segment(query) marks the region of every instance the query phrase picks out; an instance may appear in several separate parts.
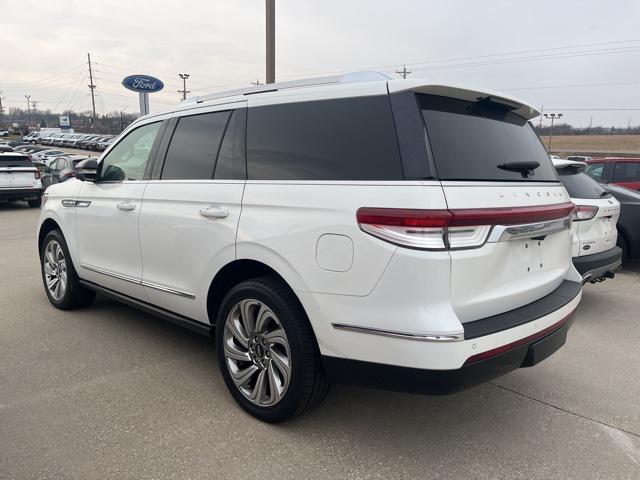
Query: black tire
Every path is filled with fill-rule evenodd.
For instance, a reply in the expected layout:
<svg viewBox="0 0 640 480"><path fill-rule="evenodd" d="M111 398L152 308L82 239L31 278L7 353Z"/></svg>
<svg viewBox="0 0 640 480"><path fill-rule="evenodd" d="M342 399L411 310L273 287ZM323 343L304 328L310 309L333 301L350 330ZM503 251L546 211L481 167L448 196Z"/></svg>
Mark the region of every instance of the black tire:
<svg viewBox="0 0 640 480"><path fill-rule="evenodd" d="M44 288L47 296L52 305L59 309L66 310L90 305L96 296L96 292L85 288L79 282L79 278L73 265L65 239L61 231L56 229L50 232L45 236L40 253L41 265L41 272ZM47 286L47 280L45 274L45 254L47 246L54 241L58 243L63 252L66 267L67 281L66 290L59 300L54 297Z"/></svg>
<svg viewBox="0 0 640 480"><path fill-rule="evenodd" d="M30 208L40 208L42 203L42 198L40 197L36 198L38 199L28 200L28 204Z"/></svg>
<svg viewBox="0 0 640 480"><path fill-rule="evenodd" d="M625 236L619 229L618 231L617 246L621 248L622 250L622 258L623 262L628 260L629 258L629 245Z"/></svg>
<svg viewBox="0 0 640 480"><path fill-rule="evenodd" d="M300 303L292 291L279 279L271 277L261 277L241 282L229 291L222 303L217 316L216 329L216 348L220 369L225 382L232 396L243 409L260 420L271 423L279 422L296 416L315 408L325 398L329 385L324 374L320 353L309 321ZM248 299L254 299L264 303L276 314L287 336L291 353L291 372L289 384L281 400L273 406L264 407L254 404L243 395L232 379L225 357L223 341L223 334L228 316L232 308L239 302Z"/></svg>

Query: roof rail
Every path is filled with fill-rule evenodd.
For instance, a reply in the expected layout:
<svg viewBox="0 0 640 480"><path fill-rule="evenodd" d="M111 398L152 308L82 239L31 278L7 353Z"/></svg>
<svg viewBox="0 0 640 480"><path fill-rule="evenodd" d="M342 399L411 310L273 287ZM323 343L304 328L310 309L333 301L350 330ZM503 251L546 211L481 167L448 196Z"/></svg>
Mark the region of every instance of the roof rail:
<svg viewBox="0 0 640 480"><path fill-rule="evenodd" d="M199 103L210 100L241 95L248 95L294 88L298 88L322 85L379 81L385 81L390 80L390 77L380 72L368 71L362 71L339 75L310 78L270 84L265 84L243 88L224 91L201 96L192 97L186 100L187 103Z"/></svg>

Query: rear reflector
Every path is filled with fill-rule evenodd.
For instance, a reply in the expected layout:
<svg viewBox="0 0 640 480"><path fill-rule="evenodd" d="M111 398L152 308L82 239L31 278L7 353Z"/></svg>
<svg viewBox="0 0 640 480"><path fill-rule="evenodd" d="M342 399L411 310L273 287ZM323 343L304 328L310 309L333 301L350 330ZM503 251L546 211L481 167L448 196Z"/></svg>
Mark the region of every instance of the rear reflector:
<svg viewBox="0 0 640 480"><path fill-rule="evenodd" d="M458 209L442 210L377 208L359 208L356 215L358 223L362 230L384 240L407 247L434 250L480 247L484 243L494 225L514 225L536 223L561 219L570 216L576 207L573 203L568 202L560 204L524 207L477 209Z"/></svg>
<svg viewBox="0 0 640 480"><path fill-rule="evenodd" d="M566 316L554 324L542 330L524 338L496 348L471 356L465 361L465 365L488 359L527 344L539 339L549 334L565 325L571 318L575 312L575 308Z"/></svg>

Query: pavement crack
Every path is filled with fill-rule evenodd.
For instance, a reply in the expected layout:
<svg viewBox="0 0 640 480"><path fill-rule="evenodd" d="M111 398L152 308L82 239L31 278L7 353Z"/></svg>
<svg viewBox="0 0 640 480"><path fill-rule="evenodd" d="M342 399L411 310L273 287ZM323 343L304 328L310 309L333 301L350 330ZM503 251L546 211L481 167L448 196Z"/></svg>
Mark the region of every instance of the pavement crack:
<svg viewBox="0 0 640 480"><path fill-rule="evenodd" d="M640 438L640 434L618 427L596 419L574 412L531 396L513 389L494 382L487 382L492 385L504 390L520 396L530 400L547 406L570 415L593 422L601 426L631 435L637 438Z"/></svg>

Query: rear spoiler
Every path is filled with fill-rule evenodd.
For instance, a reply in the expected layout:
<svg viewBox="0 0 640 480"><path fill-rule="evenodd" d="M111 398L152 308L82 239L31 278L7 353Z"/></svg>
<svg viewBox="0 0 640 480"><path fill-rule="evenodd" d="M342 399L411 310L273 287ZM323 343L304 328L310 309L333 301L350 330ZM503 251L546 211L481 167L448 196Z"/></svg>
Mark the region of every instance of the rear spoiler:
<svg viewBox="0 0 640 480"><path fill-rule="evenodd" d="M491 91L472 88L434 84L425 84L423 80L391 80L387 82L389 94L407 91L435 95L453 98L472 102L487 101L499 104L504 106L509 110L527 120L537 117L541 112L517 98Z"/></svg>

